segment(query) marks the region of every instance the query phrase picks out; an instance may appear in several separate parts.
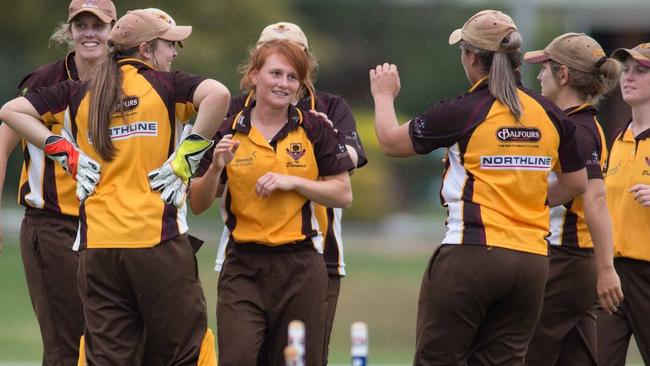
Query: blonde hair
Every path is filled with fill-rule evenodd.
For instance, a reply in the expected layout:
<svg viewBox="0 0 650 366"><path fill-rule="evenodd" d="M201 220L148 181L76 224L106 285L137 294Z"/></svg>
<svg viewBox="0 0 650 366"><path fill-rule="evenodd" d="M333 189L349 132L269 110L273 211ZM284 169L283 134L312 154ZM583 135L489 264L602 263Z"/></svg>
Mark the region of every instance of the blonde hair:
<svg viewBox="0 0 650 366"><path fill-rule="evenodd" d="M118 63L119 59L125 57L136 57L140 49L136 48L125 51L118 51L116 47L109 42L108 56L94 69L93 75L90 81L89 93L90 95L88 128L93 147L103 160L108 161L112 161L118 151L113 144L110 136L109 129L112 115L120 112L122 119L126 119L122 102L125 96L122 87L122 75ZM153 52L156 48L159 42L149 42L146 46Z"/></svg>
<svg viewBox="0 0 650 366"><path fill-rule="evenodd" d="M51 35L49 39L48 47L55 45L61 48L65 48L67 52L74 50L74 44L72 39L71 24L66 22L61 22L63 23L58 24L54 31Z"/></svg>
<svg viewBox="0 0 650 366"><path fill-rule="evenodd" d="M465 50L476 54L480 61L485 71L489 76L488 83L490 94L502 103L507 106L516 119L519 120L523 112L522 104L518 94L517 79L515 71L522 63L522 55L520 51L522 40L521 36L517 31L513 31L501 41L498 52L494 52L482 49L471 45L463 41L460 46Z"/></svg>
<svg viewBox="0 0 650 366"><path fill-rule="evenodd" d="M568 85L578 92L582 98L592 105L596 105L600 103L606 94L610 92L617 85L620 72L620 65L615 59L604 57L598 61L596 73L590 73L574 69L568 66L569 74L569 81ZM558 74L562 64L553 60L549 60L549 64L551 68L554 79L559 82Z"/></svg>

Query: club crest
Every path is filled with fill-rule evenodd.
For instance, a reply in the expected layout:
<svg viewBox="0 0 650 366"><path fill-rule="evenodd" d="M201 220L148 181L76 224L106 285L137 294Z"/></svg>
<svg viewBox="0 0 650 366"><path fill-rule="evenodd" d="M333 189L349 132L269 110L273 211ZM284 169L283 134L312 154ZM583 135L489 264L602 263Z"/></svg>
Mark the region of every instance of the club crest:
<svg viewBox="0 0 650 366"><path fill-rule="evenodd" d="M288 148L286 150L287 154L295 161L298 161L301 157L305 155L306 151L307 150L303 148L302 143L290 143Z"/></svg>

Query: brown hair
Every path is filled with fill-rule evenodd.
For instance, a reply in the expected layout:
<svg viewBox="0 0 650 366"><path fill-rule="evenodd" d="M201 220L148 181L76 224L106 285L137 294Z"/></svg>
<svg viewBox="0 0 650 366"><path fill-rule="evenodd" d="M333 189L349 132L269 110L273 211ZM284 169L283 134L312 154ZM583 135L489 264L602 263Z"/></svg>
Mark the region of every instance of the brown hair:
<svg viewBox="0 0 650 366"><path fill-rule="evenodd" d="M617 84L620 73L620 67L617 61L611 58L604 57L598 62L597 73L590 73L578 70L567 66L569 73L569 86L578 92L582 98L586 100L589 104L597 105L607 93L611 91ZM549 62L554 80L559 81L558 73L562 65L551 59Z"/></svg>
<svg viewBox="0 0 650 366"><path fill-rule="evenodd" d="M122 75L118 63L118 58L133 56L139 52L137 48L126 51L118 51L109 41L109 49L107 57L95 69L93 75L90 80L90 85L89 92L90 96L88 129L91 141L94 149L101 157L104 161L112 161L117 151L111 140L109 128L113 113L121 113L122 118L125 119L122 101L125 97L122 88ZM149 42L146 47L152 47L150 51L155 51L158 42Z"/></svg>
<svg viewBox="0 0 650 366"><path fill-rule="evenodd" d="M517 77L514 71L522 64L522 56L520 49L523 40L517 31L513 31L502 40L498 52L494 52L478 48L463 41L461 44L461 48L477 55L485 71L489 76L488 82L490 94L502 103L506 105L518 121L520 119L523 109L518 93L517 82Z"/></svg>
<svg viewBox="0 0 650 366"><path fill-rule="evenodd" d="M274 54L278 54L285 57L296 71L301 85L309 89L313 89L313 75L315 67L315 63L313 58L299 46L290 41L284 40L272 40L261 44L251 50L247 63L240 65L239 70L243 76L239 86L246 92L252 91L255 86L252 81L252 74L260 70L268 57Z"/></svg>

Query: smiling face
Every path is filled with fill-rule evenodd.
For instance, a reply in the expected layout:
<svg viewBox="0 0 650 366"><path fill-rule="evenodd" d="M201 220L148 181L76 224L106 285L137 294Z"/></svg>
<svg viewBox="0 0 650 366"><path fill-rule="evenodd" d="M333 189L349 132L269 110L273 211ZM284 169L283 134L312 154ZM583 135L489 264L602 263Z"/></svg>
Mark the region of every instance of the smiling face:
<svg viewBox="0 0 650 366"><path fill-rule="evenodd" d="M155 48L151 56L151 63L157 70L162 71L171 71L173 61L177 55L176 42L169 41L160 39L157 39L155 45L151 45Z"/></svg>
<svg viewBox="0 0 650 366"><path fill-rule="evenodd" d="M297 71L291 64L287 58L277 53L273 53L268 56L260 69L254 72L251 76L254 86L257 103L275 109L286 108L295 100L300 86L300 82Z"/></svg>
<svg viewBox="0 0 650 366"><path fill-rule="evenodd" d="M110 23L105 23L96 16L88 12L84 12L74 17L71 21L70 29L76 54L82 59L88 61L95 61L106 55L107 49L107 41L111 28Z"/></svg>
<svg viewBox="0 0 650 366"><path fill-rule="evenodd" d="M631 57L627 57L623 65L623 68L620 80L620 84L622 96L625 102L632 106L638 105L650 102L650 68L643 66Z"/></svg>

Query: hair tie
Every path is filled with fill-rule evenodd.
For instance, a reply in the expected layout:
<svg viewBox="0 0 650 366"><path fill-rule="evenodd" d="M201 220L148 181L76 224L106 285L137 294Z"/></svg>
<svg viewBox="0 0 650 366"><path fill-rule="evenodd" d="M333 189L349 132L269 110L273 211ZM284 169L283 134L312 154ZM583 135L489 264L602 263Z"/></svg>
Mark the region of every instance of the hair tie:
<svg viewBox="0 0 650 366"><path fill-rule="evenodd" d="M596 62L595 67L596 68L598 69L601 66L608 60L608 57L604 56L603 56Z"/></svg>

